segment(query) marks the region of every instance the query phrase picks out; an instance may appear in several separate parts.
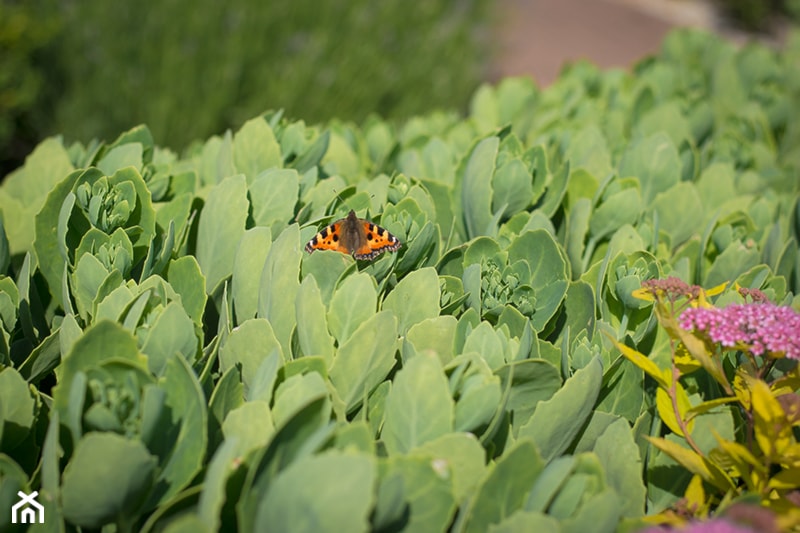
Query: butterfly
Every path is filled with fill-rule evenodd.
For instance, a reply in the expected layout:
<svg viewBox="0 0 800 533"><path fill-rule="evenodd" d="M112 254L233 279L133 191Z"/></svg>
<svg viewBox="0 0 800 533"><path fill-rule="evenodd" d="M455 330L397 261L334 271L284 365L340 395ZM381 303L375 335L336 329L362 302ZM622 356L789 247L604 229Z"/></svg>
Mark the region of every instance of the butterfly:
<svg viewBox="0 0 800 533"><path fill-rule="evenodd" d="M327 226L314 236L305 246L306 252L311 253L316 250L333 250L348 254L360 260L372 260L386 251L397 251L401 245L400 241L386 229L380 227L365 219L358 218L352 209L347 216Z"/></svg>

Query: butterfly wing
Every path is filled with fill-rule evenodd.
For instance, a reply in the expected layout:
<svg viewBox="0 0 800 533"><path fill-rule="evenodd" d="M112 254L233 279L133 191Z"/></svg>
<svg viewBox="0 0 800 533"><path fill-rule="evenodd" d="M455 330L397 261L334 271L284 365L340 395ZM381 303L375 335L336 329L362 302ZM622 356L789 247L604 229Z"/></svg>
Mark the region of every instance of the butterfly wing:
<svg viewBox="0 0 800 533"><path fill-rule="evenodd" d="M332 250L348 254L352 252L342 243L342 227L345 219L341 219L325 227L312 238L305 246L305 251L311 253L316 250Z"/></svg>
<svg viewBox="0 0 800 533"><path fill-rule="evenodd" d="M395 251L399 249L401 245L400 241L387 230L376 225L369 221L363 219L359 219L360 228L363 230L365 238L362 245L353 252L353 256L357 259L362 260L372 260L381 254L386 251Z"/></svg>

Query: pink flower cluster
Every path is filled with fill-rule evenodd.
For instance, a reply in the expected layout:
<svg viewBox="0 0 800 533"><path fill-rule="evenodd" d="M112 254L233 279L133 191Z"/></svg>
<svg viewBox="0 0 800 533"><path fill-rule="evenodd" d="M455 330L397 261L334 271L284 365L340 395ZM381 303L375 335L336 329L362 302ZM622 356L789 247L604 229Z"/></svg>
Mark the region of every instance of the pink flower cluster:
<svg viewBox="0 0 800 533"><path fill-rule="evenodd" d="M713 342L717 342L726 347L733 347L737 345L746 345L753 354L760 356L769 353L784 353L787 358L800 359L800 313L789 307L775 305L771 303L732 304L722 309L712 308L691 308L684 311L681 316L681 327L687 330L704 331Z"/></svg>
<svg viewBox="0 0 800 533"><path fill-rule="evenodd" d="M696 299L699 295L701 288L696 285L689 285L678 277L671 276L664 279L655 279L645 280L642 284L643 288L657 298L659 297L659 292L665 293L667 300L673 302L680 298L685 297Z"/></svg>
<svg viewBox="0 0 800 533"><path fill-rule="evenodd" d="M745 526L737 524L721 519L715 519L702 522L694 522L680 529L669 529L661 527L652 527L639 532L640 533L668 533L671 531L682 533L755 533L755 530Z"/></svg>

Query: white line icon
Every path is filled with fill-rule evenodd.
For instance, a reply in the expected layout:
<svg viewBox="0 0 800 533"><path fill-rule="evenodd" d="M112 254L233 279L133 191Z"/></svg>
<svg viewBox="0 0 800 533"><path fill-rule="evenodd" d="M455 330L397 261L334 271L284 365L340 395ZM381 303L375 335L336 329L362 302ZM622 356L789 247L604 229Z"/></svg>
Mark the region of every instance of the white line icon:
<svg viewBox="0 0 800 533"><path fill-rule="evenodd" d="M19 512L20 523L25 524L29 524L44 523L44 507L35 499L38 495L38 491L33 491L30 495L18 490L18 495L21 500L12 507L12 523L16 525L18 518L18 510ZM38 523L36 513L34 507L38 512Z"/></svg>

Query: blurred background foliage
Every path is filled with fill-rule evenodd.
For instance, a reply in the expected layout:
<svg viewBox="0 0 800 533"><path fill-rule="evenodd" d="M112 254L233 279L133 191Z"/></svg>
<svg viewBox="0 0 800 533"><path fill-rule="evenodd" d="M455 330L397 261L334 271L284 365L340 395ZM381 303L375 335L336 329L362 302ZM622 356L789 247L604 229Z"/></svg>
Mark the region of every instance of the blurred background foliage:
<svg viewBox="0 0 800 533"><path fill-rule="evenodd" d="M22 163L24 157L52 128L52 106L57 96L52 90L54 58L49 57L53 51L52 45L60 29L60 19L53 8L56 4L49 0L36 0L16 2L5 0L0 0L0 177Z"/></svg>
<svg viewBox="0 0 800 533"><path fill-rule="evenodd" d="M800 0L717 0L723 13L736 25L748 30L764 32L770 30L770 24L774 22L777 16L784 16L795 24L800 23Z"/></svg>
<svg viewBox="0 0 800 533"><path fill-rule="evenodd" d="M0 178L21 164L34 145L48 135L63 134L67 143L74 140L111 139L136 124L147 123L159 144L180 150L191 142L242 124L247 119L269 109L284 109L286 115L314 123L335 117L360 123L371 112L398 119L440 108L465 110L469 96L487 75L502 4L491 0L431 0L409 4L402 0L287 0L255 1L171 0L143 3L127 0L0 0ZM800 19L800 0L716 0L721 10L743 27L761 29L777 14Z"/></svg>
<svg viewBox="0 0 800 533"><path fill-rule="evenodd" d="M0 1L0 177L19 165L33 146L46 135L62 133L66 140L110 139L137 123L147 123L159 144L179 150L191 142L235 126L268 109L284 108L286 115L314 123L337 117L358 122L375 111L386 117L401 118L438 108L465 109L469 96L485 77L490 51L491 0L432 0L411 4L401 0L285 0L257 1L169 0L154 2L80 0Z"/></svg>

